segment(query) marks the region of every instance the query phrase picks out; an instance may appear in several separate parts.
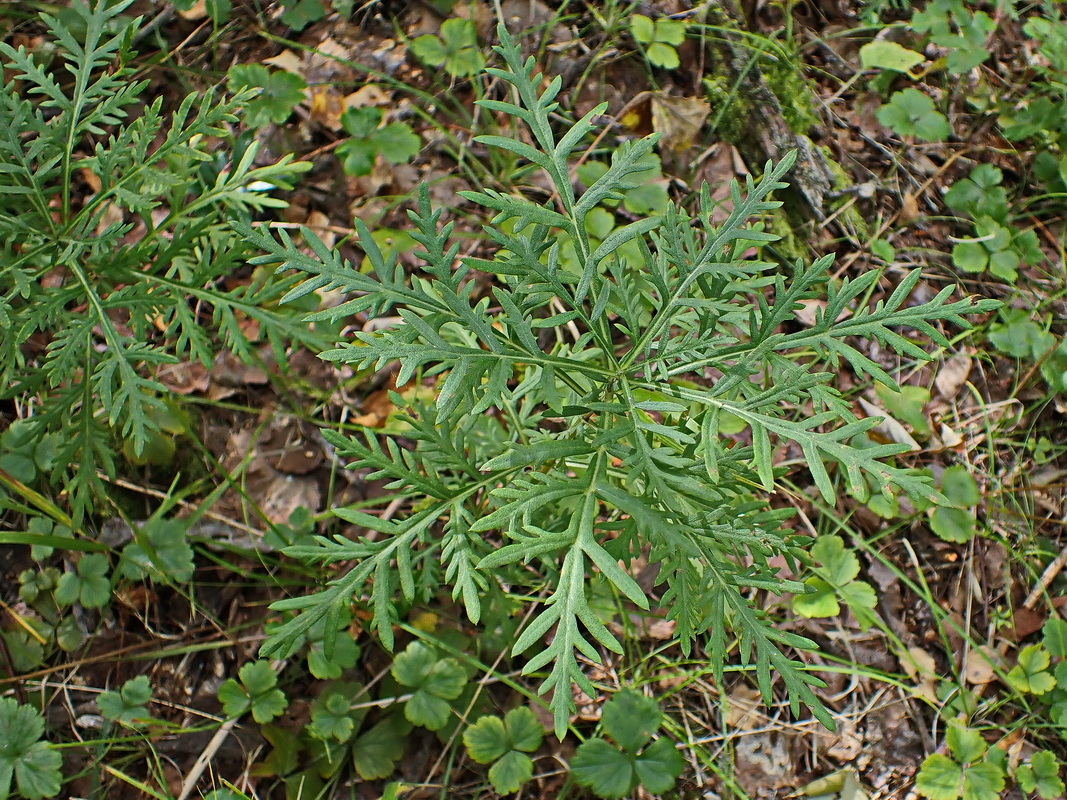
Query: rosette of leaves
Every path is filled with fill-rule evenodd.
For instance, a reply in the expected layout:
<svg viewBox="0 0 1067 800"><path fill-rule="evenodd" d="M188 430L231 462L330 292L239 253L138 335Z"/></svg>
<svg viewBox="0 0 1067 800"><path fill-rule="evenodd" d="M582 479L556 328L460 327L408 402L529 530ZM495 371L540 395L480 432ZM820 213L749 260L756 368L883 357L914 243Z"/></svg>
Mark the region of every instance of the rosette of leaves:
<svg viewBox="0 0 1067 800"><path fill-rule="evenodd" d="M493 214L485 232L485 257L464 256L424 190L410 220L423 271L411 275L381 251L363 222L354 223L371 268L363 273L305 229L303 251L288 235L238 223L236 228L266 252L253 261L306 273L287 300L325 289L347 293L348 300L310 319L338 319L353 313L394 318L395 325L357 334L321 357L362 369L398 363L397 385L416 379L437 386L434 400L393 398L406 409L405 428L384 435L324 433L342 458L388 484L393 498L408 498L407 510L388 519L350 507L334 510L345 521L376 532L373 537L321 537L285 551L309 562L351 565L317 593L279 601L274 609L302 612L273 631L260 652L275 659L293 654L318 619L336 620L353 598L367 598L371 626L391 648L397 601L409 603L448 587L475 624L482 618L482 598L493 582L533 583L528 598L545 589L546 598L512 647L552 695L556 732L562 737L569 723L573 683L596 695L577 655L599 662L601 648L621 652L621 645L590 607L590 584L596 572L626 602L645 610L654 602L626 569L641 555L660 565L658 597L687 654L700 640L719 679L736 637L736 660L752 665L765 699L778 679L796 711L805 703L828 725L833 723L812 689L820 683L786 652L813 642L779 628L751 598L753 590L805 592L805 584L781 578L771 559L804 560L807 541L781 526L788 512L772 510L755 494L774 491L777 444L791 443L803 453L815 486L827 503L835 504L840 483L858 493L936 495L929 478L886 462L907 445L852 446L853 439L878 424L878 418L858 419L832 384L841 362L894 388L897 383L855 343L865 337L914 359L929 357L905 327L948 347L937 322L967 327L964 316L996 305L949 299L953 286L914 306L907 305L920 273L905 274L890 296L871 306L862 301L880 277L877 269L828 285L829 256L787 270L743 255L753 243L777 238L754 225L759 216L781 205L770 198L793 162L792 155L732 192L732 213L720 226L712 223L710 191L700 190L701 211L694 217L670 204L662 216L642 217L615 229L593 248L585 222L598 205L640 184L657 136L619 143L608 169L579 195L571 179L572 152L592 135L603 105L557 131L559 78L545 84L503 27L497 52L506 64L488 73L509 85L516 100L481 99L483 108L525 124L528 137L479 136L477 142L509 151L544 172L555 191L550 202L489 190L464 195ZM573 241L580 271L560 268L560 229ZM791 326L804 300L826 302L811 326ZM727 418L745 427L752 445L739 446L719 430ZM489 292L473 277L477 271L494 277ZM641 259L616 257L635 242Z"/></svg>
<svg viewBox="0 0 1067 800"><path fill-rule="evenodd" d="M248 247L227 224L231 217L250 219L254 213L286 205L261 189L287 186L309 166L286 157L274 165L256 166L257 145L235 142L230 132L240 109L254 97L248 90L224 100L211 93L188 95L169 116L162 112L162 98L142 106L138 99L149 81L136 79L130 46L139 21L123 16L131 1L96 0L91 7L78 0L62 15L40 14L55 43L36 52L0 42L0 61L6 81L0 89L0 330L0 398L37 411L27 422L31 441L43 442L53 433L55 448L47 459L35 448L33 465L50 468L52 481L65 487L77 526L95 492L104 493L101 475L114 476L118 439L137 458L163 431L169 412L156 370L187 355L209 366L217 353L216 338L246 362L261 359L245 331L254 319L281 364L292 340L317 345L320 337L276 306L291 285L266 268L245 284L228 290L219 285L243 264ZM211 151L227 153L217 165Z"/></svg>

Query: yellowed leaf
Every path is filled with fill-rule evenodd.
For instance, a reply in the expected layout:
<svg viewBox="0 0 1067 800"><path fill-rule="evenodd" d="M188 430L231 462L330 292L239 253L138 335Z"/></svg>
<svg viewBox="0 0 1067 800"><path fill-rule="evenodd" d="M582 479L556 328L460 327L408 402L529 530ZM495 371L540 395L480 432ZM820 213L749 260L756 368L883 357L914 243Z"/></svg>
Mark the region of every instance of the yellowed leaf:
<svg viewBox="0 0 1067 800"><path fill-rule="evenodd" d="M938 702L936 695L936 684L938 679L936 662L932 656L920 648L914 646L909 648L906 653L900 657L901 666L911 679L916 682L917 693L924 698L934 703Z"/></svg>
<svg viewBox="0 0 1067 800"><path fill-rule="evenodd" d="M342 100L342 105L343 109L379 106L385 105L388 101L388 95L377 86L373 84L366 84L355 92L346 95Z"/></svg>
<svg viewBox="0 0 1067 800"><path fill-rule="evenodd" d="M189 9L182 11L178 11L178 15L182 18L188 21L199 21L207 16L206 4L205 0L197 0Z"/></svg>
<svg viewBox="0 0 1067 800"><path fill-rule="evenodd" d="M904 224L908 224L918 218L919 212L917 197L911 193L905 193L902 199L901 208L899 212L899 221Z"/></svg>
<svg viewBox="0 0 1067 800"><path fill-rule="evenodd" d="M341 116L343 112L343 100L333 87L326 85L311 86L310 111L311 118L328 129L335 132L340 131L341 127Z"/></svg>
<svg viewBox="0 0 1067 800"><path fill-rule="evenodd" d="M987 647L979 647L968 651L965 663L964 675L969 684L982 685L990 682L996 677L991 650Z"/></svg>
<svg viewBox="0 0 1067 800"><path fill-rule="evenodd" d="M263 63L304 78L302 59L291 50L287 49L275 56L263 60Z"/></svg>

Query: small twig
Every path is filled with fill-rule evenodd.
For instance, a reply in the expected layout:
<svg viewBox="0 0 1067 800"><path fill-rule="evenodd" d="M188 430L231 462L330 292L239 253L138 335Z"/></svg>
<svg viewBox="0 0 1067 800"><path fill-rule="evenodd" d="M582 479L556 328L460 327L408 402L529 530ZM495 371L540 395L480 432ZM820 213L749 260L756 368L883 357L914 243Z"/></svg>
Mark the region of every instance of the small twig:
<svg viewBox="0 0 1067 800"><path fill-rule="evenodd" d="M1037 584L1023 602L1022 607L1032 611L1040 598L1047 593L1048 588L1053 581L1067 565L1067 545L1065 545L1058 556L1044 569ZM1062 521L1067 523L1067 517Z"/></svg>
<svg viewBox="0 0 1067 800"><path fill-rule="evenodd" d="M196 787L203 773L236 724L237 718L235 717L225 721L215 733L204 749L198 756L185 779L180 793L177 800L187 800Z"/></svg>

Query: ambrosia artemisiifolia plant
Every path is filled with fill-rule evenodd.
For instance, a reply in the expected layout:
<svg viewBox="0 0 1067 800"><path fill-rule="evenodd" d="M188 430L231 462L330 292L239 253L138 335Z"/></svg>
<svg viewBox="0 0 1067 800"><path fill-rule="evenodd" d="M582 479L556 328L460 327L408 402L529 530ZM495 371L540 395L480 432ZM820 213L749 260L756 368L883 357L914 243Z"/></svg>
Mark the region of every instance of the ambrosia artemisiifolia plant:
<svg viewBox="0 0 1067 800"><path fill-rule="evenodd" d="M347 301L312 317L330 320L356 313L397 318L396 325L357 334L321 357L369 369L400 362L396 383L437 381L434 402L408 401L408 427L403 433L325 434L340 455L389 483L407 510L394 520L343 507L336 516L377 533L366 538L324 537L286 551L304 561L353 564L318 593L275 603L275 610L301 612L276 628L260 650L264 657L284 657L299 647L308 628L368 593L378 637L391 648L398 592L409 602L447 585L476 624L490 582L523 587L541 608L514 644L514 654L529 653L525 673L547 672L541 691L552 690L557 735L568 725L572 683L595 694L576 656L600 661L600 647L621 653L620 644L590 606L592 583L606 580L622 598L645 610L652 601L627 569L640 555L659 565L658 604L673 621L684 652L701 636L719 677L735 631L742 662L753 662L763 696L770 698L773 671L780 675L794 708L804 703L828 726L832 721L811 688L822 684L781 649L814 647L810 640L777 629L749 599L750 589L802 592L804 585L780 578L770 558L800 559L807 540L780 526L785 515L754 499L753 491L775 489L774 442L794 442L803 452L818 490L830 504L837 494L830 469L838 469L853 492L897 487L917 496L935 494L928 479L884 462L907 448L898 445L852 446L878 419L857 419L818 364L846 360L857 373L894 385L893 379L848 340L865 336L912 358L929 358L899 327L911 327L947 347L933 321L967 326L963 316L987 306L948 299L952 286L921 306L905 307L920 273L907 274L888 300L871 307L857 303L880 277L876 271L828 285L829 256L784 275L742 253L774 238L751 222L781 204L768 199L794 161L790 155L742 190L734 183L730 219L715 227L706 186L696 218L677 208L618 228L594 249L586 236L586 215L638 183L657 136L620 144L602 178L577 195L570 174L570 155L592 133L602 105L556 136L551 125L560 78L539 94L541 77L502 27L497 50L507 67L487 72L509 85L512 99L479 101L484 108L527 124L528 139L479 136L477 142L510 151L546 173L556 194L546 204L490 190L464 193L465 198L496 213L484 230L493 258L462 257L424 189L412 218L426 272L412 275L382 254L364 224L355 226L373 270L364 275L305 229L306 255L287 236L239 223L238 230L267 253L253 260L308 273L288 301L325 288L347 293ZM801 301L825 296L826 307L809 327L791 326ZM719 435L724 414L740 420L750 429L751 447ZM562 269L558 256L564 236L575 244L581 272ZM639 262L615 257L622 246L640 242ZM491 293L482 293L477 271L495 277Z"/></svg>
<svg viewBox="0 0 1067 800"><path fill-rule="evenodd" d="M114 475L117 437L136 458L159 432L168 409L156 370L187 355L209 365L216 353L212 327L233 353L249 361L259 357L240 324L247 318L257 322L281 362L292 340L314 346L319 339L289 311L274 308L289 287L266 272L232 290L219 284L245 263L248 246L229 226L229 219L287 205L262 190L287 187L311 165L285 157L275 164L256 167L257 145L235 142L232 133L249 91L226 100L209 93L188 95L169 117L162 113L162 97L142 107L140 97L149 81L137 80L131 45L140 21L123 15L133 0L77 2L61 15L40 14L54 42L32 52L0 41L0 66L6 81L0 88L0 399L15 400L38 442L53 434L57 442L53 483L63 486L77 523L103 488L100 474Z"/></svg>

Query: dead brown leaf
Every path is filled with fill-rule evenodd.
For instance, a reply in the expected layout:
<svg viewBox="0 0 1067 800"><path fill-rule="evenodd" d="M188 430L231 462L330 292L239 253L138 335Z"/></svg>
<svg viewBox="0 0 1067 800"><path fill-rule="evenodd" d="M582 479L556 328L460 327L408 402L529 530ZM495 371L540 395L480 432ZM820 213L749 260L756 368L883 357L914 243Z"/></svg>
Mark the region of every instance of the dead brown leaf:
<svg viewBox="0 0 1067 800"><path fill-rule="evenodd" d="M969 650L965 659L964 678L973 685L982 685L990 682L997 676L993 662L997 659L994 649L985 646Z"/></svg>
<svg viewBox="0 0 1067 800"><path fill-rule="evenodd" d="M971 355L967 353L958 353L942 363L935 373L934 382L939 394L946 399L952 399L956 397L968 378L972 365Z"/></svg>
<svg viewBox="0 0 1067 800"><path fill-rule="evenodd" d="M710 111L710 104L699 98L674 97L654 92L651 98L652 123L653 129L662 135L658 145L661 150L680 152L689 148L699 134Z"/></svg>

